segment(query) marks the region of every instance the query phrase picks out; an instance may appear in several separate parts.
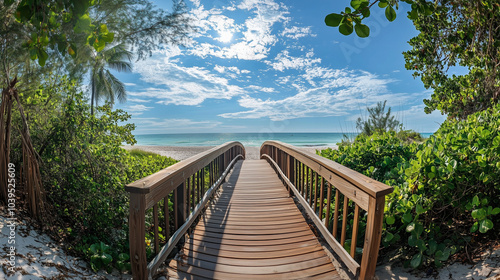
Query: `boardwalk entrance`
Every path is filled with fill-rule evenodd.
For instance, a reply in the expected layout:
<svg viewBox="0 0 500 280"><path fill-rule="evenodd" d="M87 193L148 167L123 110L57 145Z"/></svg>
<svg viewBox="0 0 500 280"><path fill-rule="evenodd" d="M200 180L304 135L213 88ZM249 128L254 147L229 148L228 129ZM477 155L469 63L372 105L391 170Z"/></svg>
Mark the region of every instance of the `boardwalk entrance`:
<svg viewBox="0 0 500 280"><path fill-rule="evenodd" d="M341 279L334 267L293 201L282 182L266 160L246 160L237 162L228 180L222 187L221 193L209 207L196 226L177 258L169 262L169 279L337 279Z"/></svg>
<svg viewBox="0 0 500 280"><path fill-rule="evenodd" d="M245 160L245 149L240 142L229 142L182 161L158 172L127 185L126 190L130 192L129 234L131 267L134 278L140 280L152 279L158 275L160 266L168 265L167 274L172 279L340 279L339 275L296 205L295 200L316 228L328 247L335 253L335 259L347 268L347 272L352 279L374 279L375 270L382 233L385 196L392 192L392 188L335 162L300 150L293 146L276 141L265 141L260 150L261 160ZM173 260L166 261L178 246L183 246Z"/></svg>

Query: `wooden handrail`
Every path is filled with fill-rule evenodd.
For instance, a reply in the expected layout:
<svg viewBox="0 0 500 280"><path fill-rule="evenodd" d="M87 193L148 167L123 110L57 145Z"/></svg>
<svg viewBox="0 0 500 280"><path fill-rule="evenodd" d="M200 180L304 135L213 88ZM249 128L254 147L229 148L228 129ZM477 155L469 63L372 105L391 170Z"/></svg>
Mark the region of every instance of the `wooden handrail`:
<svg viewBox="0 0 500 280"><path fill-rule="evenodd" d="M125 188L130 194L129 238L130 244L130 256L133 279L143 280L152 278L158 268L193 223L217 188L221 185L224 179L236 161L245 157L245 150L242 144L238 142L228 142L168 167L156 173L129 184ZM153 221L155 257L148 265L146 254L146 211L153 207ZM163 202L164 230L164 236L169 239L163 248L159 248L159 209ZM173 214L169 210L169 201L173 202ZM171 227L176 231L170 236L169 232Z"/></svg>
<svg viewBox="0 0 500 280"><path fill-rule="evenodd" d="M267 159L282 179L284 183L298 200L308 214L330 246L354 275L359 279L373 279L375 275L375 270L381 238L382 225L385 202L385 196L393 191L393 188L330 160L314 154L303 152L291 145L277 141L267 141L262 144L260 151L261 158ZM366 228L364 232L364 244L360 263L356 261L356 251L359 233L359 224L362 210L366 212ZM354 216L351 228L351 244L349 253L344 247L348 238L347 234L349 209L354 207ZM333 213L330 213L332 201L334 205ZM339 228L339 220L342 216L342 224ZM331 201L334 194L335 200ZM339 208L342 203L344 208ZM342 194L343 200L339 199ZM338 235L340 229L340 238Z"/></svg>

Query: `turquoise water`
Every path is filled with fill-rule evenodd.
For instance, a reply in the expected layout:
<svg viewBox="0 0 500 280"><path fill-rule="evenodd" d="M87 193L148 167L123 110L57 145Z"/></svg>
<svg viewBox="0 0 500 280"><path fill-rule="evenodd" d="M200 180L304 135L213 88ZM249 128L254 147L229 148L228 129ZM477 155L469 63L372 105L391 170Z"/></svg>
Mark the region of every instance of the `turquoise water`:
<svg viewBox="0 0 500 280"><path fill-rule="evenodd" d="M267 140L276 140L296 146L303 147L330 146L334 146L342 140L344 133L205 133L201 134L193 133L188 134L156 134L136 135L137 145L166 146L216 146L231 141L239 141L245 146L255 146L260 147L263 142ZM352 140L358 133L346 133ZM432 133L422 133L422 136L429 137Z"/></svg>

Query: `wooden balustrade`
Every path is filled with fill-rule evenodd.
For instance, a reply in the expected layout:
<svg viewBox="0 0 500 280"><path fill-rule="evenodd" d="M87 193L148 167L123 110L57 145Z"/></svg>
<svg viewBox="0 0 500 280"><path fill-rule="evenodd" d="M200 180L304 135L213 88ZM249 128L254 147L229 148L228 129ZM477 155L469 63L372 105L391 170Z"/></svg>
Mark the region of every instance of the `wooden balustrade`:
<svg viewBox="0 0 500 280"><path fill-rule="evenodd" d="M265 141L260 150L261 158L267 159L275 169L287 187L297 198L330 246L354 275L359 279L373 279L376 265L381 238L382 225L385 202L385 196L393 191L393 188L370 178L328 159L312 154L303 152L291 145L276 141ZM362 253L357 254L358 248L362 248ZM349 240L350 246L346 245ZM333 204L333 214L331 209ZM338 224L340 219L342 224Z"/></svg>
<svg viewBox="0 0 500 280"><path fill-rule="evenodd" d="M129 184L125 188L130 194L129 238L130 242L130 258L133 278L141 280L151 278L156 272L161 263L165 260L190 227L215 191L222 182L236 161L245 157L245 150L242 144L238 142L229 142L189 158L151 175ZM150 232L151 228L146 228L146 217L150 208L152 208L152 227L155 257L148 265L146 254L146 232ZM169 241L160 249L160 210L163 210L162 233L164 239ZM169 211L169 201L173 203L173 211Z"/></svg>

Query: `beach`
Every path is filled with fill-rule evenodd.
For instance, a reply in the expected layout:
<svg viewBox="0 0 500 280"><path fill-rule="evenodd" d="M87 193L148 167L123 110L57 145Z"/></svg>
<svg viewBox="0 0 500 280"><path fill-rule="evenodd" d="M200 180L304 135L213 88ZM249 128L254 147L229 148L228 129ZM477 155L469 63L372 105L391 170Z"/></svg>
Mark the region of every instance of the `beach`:
<svg viewBox="0 0 500 280"><path fill-rule="evenodd" d="M215 146L162 146L130 145L126 145L121 147L125 148L123 149L130 150L137 149L150 152L156 153L160 155L170 157L179 161L183 160L210 149ZM260 159L260 147L249 146L245 147L246 155L246 159ZM317 146L315 147L296 147L301 151L315 154L316 150L320 150L328 148L332 148L336 149L338 147L334 146L330 147L326 146Z"/></svg>

